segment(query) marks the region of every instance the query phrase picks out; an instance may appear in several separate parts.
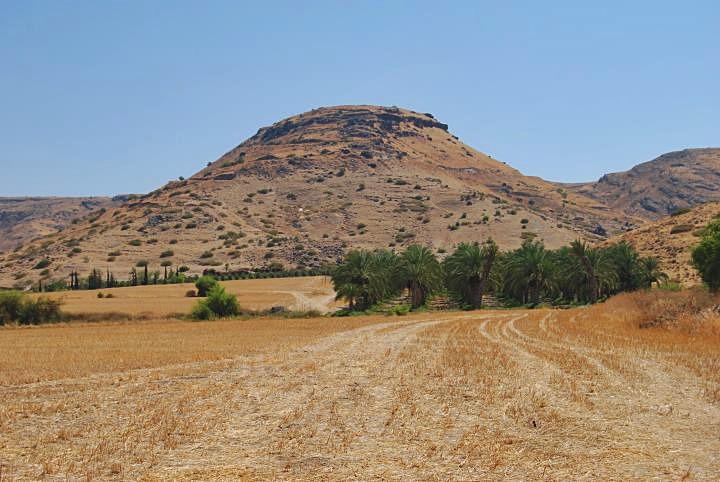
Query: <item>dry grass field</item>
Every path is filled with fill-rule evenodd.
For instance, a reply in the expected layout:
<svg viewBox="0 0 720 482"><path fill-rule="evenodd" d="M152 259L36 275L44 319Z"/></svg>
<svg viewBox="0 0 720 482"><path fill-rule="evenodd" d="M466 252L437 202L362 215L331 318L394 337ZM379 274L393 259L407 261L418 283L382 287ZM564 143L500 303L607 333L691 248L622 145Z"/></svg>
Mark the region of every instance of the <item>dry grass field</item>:
<svg viewBox="0 0 720 482"><path fill-rule="evenodd" d="M169 317L178 314L188 314L198 299L185 296L187 291L195 289L192 283L184 284L156 285L116 288L93 291L69 291L41 294L45 296L63 301L63 311L73 314L92 314L117 313L150 318ZM224 281L220 283L227 291L236 295L242 308L253 310L269 309L274 306L282 306L294 310L316 310L324 313L333 305L335 295L328 277L317 276L311 277ZM113 294L112 298L97 298L98 291L104 294Z"/></svg>
<svg viewBox="0 0 720 482"><path fill-rule="evenodd" d="M168 480L367 479L408 480L716 480L720 479L720 322L711 311L673 312L672 320L661 317L667 305L693 307L693 294L626 294L591 308L567 310L517 310L419 314L414 316L300 320L260 319L202 323L178 322L72 325L0 330L0 479ZM663 320L656 327L641 329L652 317Z"/></svg>

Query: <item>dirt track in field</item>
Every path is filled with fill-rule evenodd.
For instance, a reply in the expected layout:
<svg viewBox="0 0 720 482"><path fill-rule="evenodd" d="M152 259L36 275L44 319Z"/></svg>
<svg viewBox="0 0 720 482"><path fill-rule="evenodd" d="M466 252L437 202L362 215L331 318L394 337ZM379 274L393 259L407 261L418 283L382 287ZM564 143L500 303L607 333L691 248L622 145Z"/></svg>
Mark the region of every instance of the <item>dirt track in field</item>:
<svg viewBox="0 0 720 482"><path fill-rule="evenodd" d="M707 353L693 353L691 345L679 343L670 347L658 342L646 330L637 336L597 326L587 310L553 310L429 314L400 318L331 335L301 349L233 359L101 375L77 379L0 388L6 409L0 412L0 462L6 479L85 477L101 479L336 479L444 480L511 479L716 480L720 479L720 406L698 368Z"/></svg>

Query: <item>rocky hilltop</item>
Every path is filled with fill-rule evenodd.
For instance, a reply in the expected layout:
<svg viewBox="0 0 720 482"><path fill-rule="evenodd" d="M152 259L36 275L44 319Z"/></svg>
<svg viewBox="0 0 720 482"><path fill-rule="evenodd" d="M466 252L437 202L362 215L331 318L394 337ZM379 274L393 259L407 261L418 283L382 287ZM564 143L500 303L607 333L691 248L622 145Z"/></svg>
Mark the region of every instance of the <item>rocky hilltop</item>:
<svg viewBox="0 0 720 482"><path fill-rule="evenodd" d="M340 106L313 110L267 126L189 179L174 181L153 192L90 215L61 231L0 257L0 285L27 286L37 281L63 278L73 269L85 274L93 268L109 269L122 279L138 261L147 261L152 269L159 269L161 262L185 266L194 274L208 268L237 270L263 267L275 262L289 268L319 265L337 260L350 247L387 247L394 249L413 243L429 244L441 253L460 241L493 238L504 248L516 247L525 239L542 239L550 246L558 246L579 237L596 241L640 225L642 219L618 214L596 199L522 173L464 144L431 115L392 107Z"/></svg>
<svg viewBox="0 0 720 482"><path fill-rule="evenodd" d="M569 190L597 200L620 212L630 215L654 220L673 213L677 210L713 201L720 201L720 148L705 148L701 149L689 149L665 154L651 161L640 164L625 172L606 174L596 182L564 186Z"/></svg>

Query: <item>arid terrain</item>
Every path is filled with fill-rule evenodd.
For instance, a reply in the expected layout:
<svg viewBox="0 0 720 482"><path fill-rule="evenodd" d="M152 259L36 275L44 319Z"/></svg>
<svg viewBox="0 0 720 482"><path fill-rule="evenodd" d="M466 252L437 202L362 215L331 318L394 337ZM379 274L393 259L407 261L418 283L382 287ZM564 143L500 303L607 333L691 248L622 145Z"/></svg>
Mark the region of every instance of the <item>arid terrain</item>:
<svg viewBox="0 0 720 482"><path fill-rule="evenodd" d="M504 249L516 249L524 239L538 239L553 249L579 238L598 244L682 208L717 199L720 149L691 149L667 154L622 173L608 174L595 183L559 184L524 175L508 165L462 143L444 124L428 114L393 107L342 106L321 108L300 114L266 127L189 178L172 181L149 194L97 200L15 200L12 208L0 208L0 219L6 218L6 233L0 245L0 286L21 289L66 278L73 269L85 277L94 268L111 270L119 279L127 279L131 267L146 260L154 270L163 262L186 267L195 275L207 269L256 270L278 262L286 268L313 267L336 262L350 247L400 248L415 243L427 244L441 252L462 241L492 238ZM92 202L92 212L78 208Z"/></svg>
<svg viewBox="0 0 720 482"><path fill-rule="evenodd" d="M168 321L61 325L0 329L0 464L3 480L28 479L144 480L391 479L461 480L494 479L717 480L720 475L720 319L711 314L652 328L640 328L664 303L662 295L636 293L623 295L591 308L567 310L522 310L428 313L402 317L325 318L304 320L264 319L205 322Z"/></svg>
<svg viewBox="0 0 720 482"><path fill-rule="evenodd" d="M690 258L691 247L699 242L699 236L703 227L720 216L720 202L709 202L695 207L681 214L666 217L654 222L648 223L632 231L611 238L611 242L626 241L633 245L643 256L654 256L659 260L663 270L673 279L687 285L699 284L700 280L698 273L692 266Z"/></svg>
<svg viewBox="0 0 720 482"><path fill-rule="evenodd" d="M80 198L60 197L0 197L0 252L12 249L24 243L49 234L55 233L88 214L103 208L118 206L122 203L123 198L93 197Z"/></svg>
<svg viewBox="0 0 720 482"><path fill-rule="evenodd" d="M698 148L667 153L653 160L639 164L628 171L603 175L597 182L567 185L568 190L598 200L617 212L652 220L656 220L669 215L679 209L693 207L704 203L720 201L720 148Z"/></svg>
<svg viewBox="0 0 720 482"><path fill-rule="evenodd" d="M185 293L196 289L192 283L156 285L93 290L65 291L41 294L52 299L62 300L64 311L71 314L78 314L113 315L124 314L147 319L157 319L178 314L186 315L197 301L195 297L188 297ZM221 284L227 292L236 295L241 306L250 310L267 310L273 307L283 307L288 310L305 311L313 310L322 313L328 312L335 304L335 295L329 278L318 276L312 277L226 281ZM112 297L98 298L98 292Z"/></svg>
<svg viewBox="0 0 720 482"><path fill-rule="evenodd" d="M94 268L108 268L123 280L138 261L147 260L155 270L162 260L189 267L193 274L208 268L257 269L276 261L291 269L337 261L348 247L402 247L419 241L443 250L462 240L494 238L503 248L515 248L525 239L541 239L554 248L579 237L595 241L642 224L643 219L617 213L597 201L538 178L530 177L462 143L431 115L395 108L368 106L342 106L312 110L265 128L188 179L173 181L150 194L131 198L120 207L94 212L66 229L0 256L0 286L23 288L43 280L65 279L73 269L85 274ZM50 264L33 270L45 258Z"/></svg>

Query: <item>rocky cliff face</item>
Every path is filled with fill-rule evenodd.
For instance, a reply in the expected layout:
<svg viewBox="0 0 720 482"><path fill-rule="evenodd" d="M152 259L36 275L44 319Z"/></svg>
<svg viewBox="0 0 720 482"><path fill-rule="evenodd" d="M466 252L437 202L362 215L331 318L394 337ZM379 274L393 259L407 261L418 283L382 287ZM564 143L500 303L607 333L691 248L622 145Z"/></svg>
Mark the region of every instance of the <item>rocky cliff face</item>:
<svg viewBox="0 0 720 482"><path fill-rule="evenodd" d="M651 161L640 164L625 172L606 174L596 182L567 186L568 190L593 198L616 210L632 215L652 220L666 216L681 208L686 208L713 201L720 201L720 148L705 148L703 149L689 149L665 154Z"/></svg>

